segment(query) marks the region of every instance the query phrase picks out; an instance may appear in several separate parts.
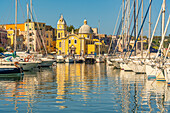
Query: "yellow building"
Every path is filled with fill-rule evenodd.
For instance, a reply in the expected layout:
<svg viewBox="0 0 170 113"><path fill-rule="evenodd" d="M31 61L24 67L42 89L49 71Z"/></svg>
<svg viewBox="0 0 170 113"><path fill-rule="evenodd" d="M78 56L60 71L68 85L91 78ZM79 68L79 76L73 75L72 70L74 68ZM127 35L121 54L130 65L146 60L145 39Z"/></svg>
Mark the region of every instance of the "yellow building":
<svg viewBox="0 0 170 113"><path fill-rule="evenodd" d="M88 24L87 26L87 20L84 20L84 25L81 26L79 30L78 34L75 34L73 30L72 29L72 33L68 33L66 27L67 29L67 25L62 15L61 16L57 24L57 35L56 46L57 52L58 54L67 55L74 55L72 54L80 55L91 54L95 54L97 49L96 50L96 45L94 41L93 42L93 37L94 35L92 29Z"/></svg>
<svg viewBox="0 0 170 113"><path fill-rule="evenodd" d="M47 51L50 52L55 52L56 50L56 29L55 29L50 26L46 26L46 32L45 30L46 39L45 43L46 42Z"/></svg>
<svg viewBox="0 0 170 113"><path fill-rule="evenodd" d="M12 46L14 42L15 30L15 24L8 24L4 25L0 25L0 27L1 27L7 30L7 37L10 39L11 45ZM25 31L25 27L24 24L17 24L17 38L20 34L21 36L20 31Z"/></svg>

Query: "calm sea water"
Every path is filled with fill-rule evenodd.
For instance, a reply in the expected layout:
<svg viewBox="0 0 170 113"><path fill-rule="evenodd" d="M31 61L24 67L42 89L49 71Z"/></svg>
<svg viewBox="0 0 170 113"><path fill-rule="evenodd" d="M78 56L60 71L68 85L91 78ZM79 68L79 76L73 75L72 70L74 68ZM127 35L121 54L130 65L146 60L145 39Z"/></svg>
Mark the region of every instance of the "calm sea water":
<svg viewBox="0 0 170 113"><path fill-rule="evenodd" d="M92 65L80 64L57 64L57 67L49 68L42 68L39 70L35 70L31 72L26 72L22 79L18 78L13 79L11 78L0 78L0 113L12 112L13 113L64 113L97 113L130 112L170 112L170 88L166 86L165 82L149 81L146 79L146 75L136 75L132 72L126 72L119 70L114 69L104 64L96 64Z"/></svg>

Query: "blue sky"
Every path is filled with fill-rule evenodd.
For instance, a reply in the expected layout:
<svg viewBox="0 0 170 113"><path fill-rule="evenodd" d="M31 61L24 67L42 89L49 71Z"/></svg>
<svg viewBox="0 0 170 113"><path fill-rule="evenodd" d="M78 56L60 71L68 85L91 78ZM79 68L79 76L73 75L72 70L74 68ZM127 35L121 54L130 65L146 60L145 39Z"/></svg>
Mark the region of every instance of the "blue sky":
<svg viewBox="0 0 170 113"><path fill-rule="evenodd" d="M62 13L67 23L67 25L74 25L76 29L83 25L83 20L87 18L88 24L92 27L98 27L98 22L100 19L100 24L101 28L100 29L101 33L106 34L113 34L114 26L115 28L116 21L121 4L122 0L33 0L33 5L36 15L38 21L40 22L44 22L48 25L50 25L54 27L56 27L57 22L60 17ZM14 18L15 12L14 8L15 4L15 0L0 0L1 7L0 8L0 24L6 24L13 23L15 22ZM28 0L19 0L18 7L18 23L22 23L25 21L26 17L26 2L30 1ZM162 0L153 0L152 9L152 31L156 21L162 2ZM148 17L145 24L144 33L146 36L148 33ZM149 0L144 0L144 8L145 8L144 12L145 12L149 2ZM161 24L160 25L159 23L157 33L159 36L160 32L160 28ZM166 6L170 6L170 1L166 0L167 4ZM166 16L166 20L170 10L168 8ZM139 24L140 26L140 21Z"/></svg>

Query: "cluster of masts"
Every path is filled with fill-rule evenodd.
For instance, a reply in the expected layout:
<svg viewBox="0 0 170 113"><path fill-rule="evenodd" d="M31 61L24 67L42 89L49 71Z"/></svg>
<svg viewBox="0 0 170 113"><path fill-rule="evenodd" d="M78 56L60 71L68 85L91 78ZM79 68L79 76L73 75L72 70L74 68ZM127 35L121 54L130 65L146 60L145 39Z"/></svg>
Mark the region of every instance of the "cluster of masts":
<svg viewBox="0 0 170 113"><path fill-rule="evenodd" d="M138 8L138 0L133 0L133 3L131 9L126 7L130 7L130 0L126 0L126 3L124 0L123 0L122 7L122 17L120 25L118 29L118 31L117 36L120 32L118 39L117 45L114 50L113 55L112 53L110 57L108 57L107 61L109 65L113 65L115 68L119 68L125 71L132 71L136 73L137 74L146 74L148 79L152 78L158 81L166 81L169 87L170 85L170 60L168 56L169 51L170 47L170 43L165 54L163 56L162 51L164 49L163 45L165 37L168 27L170 19L170 14L165 28L165 7L166 1L164 0L163 1L160 12L153 31L152 36L151 33L151 7L153 0L149 0L149 5L144 16L143 15L143 0L142 0ZM153 39L160 18L162 14L162 33L160 45L157 53L156 54L150 53L150 50ZM148 48L144 57L143 46L143 27L147 16L149 12L149 35L148 40L149 40L148 44ZM139 37L141 37L141 54L139 55L136 54L137 47L136 44L138 40ZM132 35L134 32L134 36L135 40L134 45L131 49L131 51L129 47L130 41L132 39ZM141 7L142 7L141 20L141 26L139 27L138 24L138 15ZM131 26L131 22L129 23L130 16L134 17L134 25L133 25L131 33L129 33ZM123 51L118 53L117 49L120 44L122 45ZM131 14L132 7L134 7L134 11L133 14ZM140 29L138 31L138 26ZM125 2L125 6L124 7L124 2ZM110 53L110 49L109 50L108 52ZM131 54L134 52L134 55ZM137 7L137 12L136 10ZM111 48L112 44L110 47Z"/></svg>

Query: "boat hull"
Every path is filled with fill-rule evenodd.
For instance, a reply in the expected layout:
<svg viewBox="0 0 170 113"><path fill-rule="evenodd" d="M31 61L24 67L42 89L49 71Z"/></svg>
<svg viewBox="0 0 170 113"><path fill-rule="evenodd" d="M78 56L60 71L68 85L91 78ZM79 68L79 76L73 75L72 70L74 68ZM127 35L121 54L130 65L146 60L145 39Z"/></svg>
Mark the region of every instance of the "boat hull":
<svg viewBox="0 0 170 113"><path fill-rule="evenodd" d="M85 61L86 64L94 64L95 63L95 59L93 58L86 58Z"/></svg>
<svg viewBox="0 0 170 113"><path fill-rule="evenodd" d="M47 67L52 66L54 61L43 61L38 65L41 67Z"/></svg>
<svg viewBox="0 0 170 113"><path fill-rule="evenodd" d="M2 66L4 67L0 67L0 74L10 74L17 73L21 73L21 72L20 68L19 68L12 66L8 67L10 66Z"/></svg>
<svg viewBox="0 0 170 113"><path fill-rule="evenodd" d="M153 66L149 65L146 65L145 69L146 67L146 74L149 80L150 79L156 79L156 70Z"/></svg>
<svg viewBox="0 0 170 113"><path fill-rule="evenodd" d="M74 63L74 59L66 59L65 62L68 63Z"/></svg>

